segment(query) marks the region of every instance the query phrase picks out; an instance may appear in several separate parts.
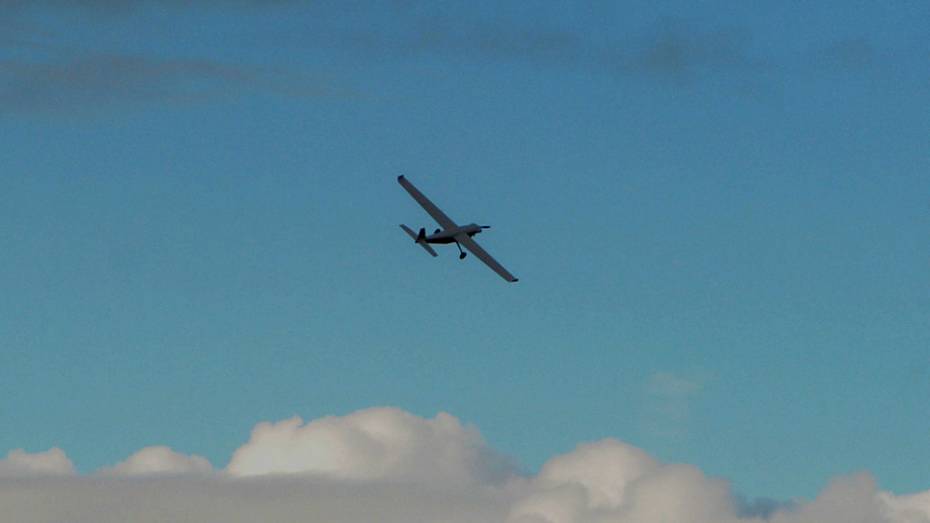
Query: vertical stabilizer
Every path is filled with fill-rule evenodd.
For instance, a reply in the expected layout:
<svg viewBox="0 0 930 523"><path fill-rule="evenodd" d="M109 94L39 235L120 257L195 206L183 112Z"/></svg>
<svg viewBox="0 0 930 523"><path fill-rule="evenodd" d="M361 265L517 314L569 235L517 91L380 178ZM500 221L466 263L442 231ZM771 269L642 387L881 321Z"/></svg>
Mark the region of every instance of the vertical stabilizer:
<svg viewBox="0 0 930 523"><path fill-rule="evenodd" d="M419 234L415 234L410 228L403 224L399 225L412 239L432 256L434 257L438 256L434 249L425 241L425 229L421 227Z"/></svg>

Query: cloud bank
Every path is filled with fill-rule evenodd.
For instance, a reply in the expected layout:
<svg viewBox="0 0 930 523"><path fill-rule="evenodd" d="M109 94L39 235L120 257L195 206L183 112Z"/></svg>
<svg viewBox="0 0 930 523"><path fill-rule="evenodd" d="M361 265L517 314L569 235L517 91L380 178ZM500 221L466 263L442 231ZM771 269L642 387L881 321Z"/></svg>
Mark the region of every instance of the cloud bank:
<svg viewBox="0 0 930 523"><path fill-rule="evenodd" d="M206 523L265 522L397 522L422 521L528 523L660 523L930 523L930 491L901 496L879 490L868 473L836 478L812 501L745 503L735 496L726 480L709 477L691 465L662 463L642 450L613 439L581 444L571 452L551 458L535 476L520 475L508 460L489 448L478 431L445 412L427 420L396 408L372 408L341 416L324 417L305 423L298 418L257 424L248 442L235 451L226 469L215 469L206 459L161 447L146 447L118 464L84 476L77 475L64 452L57 449L32 454L16 449L0 462L0 500L5 520L29 523L198 521Z"/></svg>
<svg viewBox="0 0 930 523"><path fill-rule="evenodd" d="M22 449L11 450L4 459L0 461L0 478L9 477L54 476L65 476L74 474L75 470L73 464L63 451L57 447L44 452L32 453L26 452Z"/></svg>

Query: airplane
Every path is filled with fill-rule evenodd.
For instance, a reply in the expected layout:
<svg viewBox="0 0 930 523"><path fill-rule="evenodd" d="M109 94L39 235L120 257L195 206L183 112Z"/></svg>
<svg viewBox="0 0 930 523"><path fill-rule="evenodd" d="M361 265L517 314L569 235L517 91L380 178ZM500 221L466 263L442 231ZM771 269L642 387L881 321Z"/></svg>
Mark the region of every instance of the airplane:
<svg viewBox="0 0 930 523"><path fill-rule="evenodd" d="M491 227L474 224L458 225L434 204L401 174L397 179L400 184L417 202L443 228L435 230L433 234L427 235L425 228L420 228L418 234L404 224L399 225L413 240L431 255L436 258L437 254L430 244L444 244L455 243L460 251L459 259L465 259L466 253L461 250L463 246L508 282L519 281L479 245L472 237Z"/></svg>

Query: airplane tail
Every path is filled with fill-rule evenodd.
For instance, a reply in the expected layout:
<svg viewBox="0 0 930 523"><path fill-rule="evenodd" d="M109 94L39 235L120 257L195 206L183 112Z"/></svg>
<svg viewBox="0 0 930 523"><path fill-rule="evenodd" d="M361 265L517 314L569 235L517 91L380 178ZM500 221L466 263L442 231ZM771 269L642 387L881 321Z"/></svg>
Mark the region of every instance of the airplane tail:
<svg viewBox="0 0 930 523"><path fill-rule="evenodd" d="M434 249L425 241L425 229L421 228L418 234L414 233L410 228L403 224L399 226L419 245L431 255L434 257L438 256Z"/></svg>

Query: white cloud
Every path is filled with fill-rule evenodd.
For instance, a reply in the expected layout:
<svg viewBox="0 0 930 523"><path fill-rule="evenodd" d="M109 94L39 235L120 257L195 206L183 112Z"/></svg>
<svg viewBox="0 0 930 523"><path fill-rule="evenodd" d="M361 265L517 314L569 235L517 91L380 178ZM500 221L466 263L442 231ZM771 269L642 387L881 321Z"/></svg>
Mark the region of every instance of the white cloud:
<svg viewBox="0 0 930 523"><path fill-rule="evenodd" d="M47 476L62 476L71 475L76 473L73 464L63 451L57 447L44 452L28 453L21 449L16 449L9 452L6 458L0 461L0 477Z"/></svg>
<svg viewBox="0 0 930 523"><path fill-rule="evenodd" d="M537 482L544 487L575 483L582 486L586 489L590 505L595 508L611 508L619 506L624 502L628 485L659 466L657 462L641 450L616 440L607 439L599 442L580 445L573 452L553 458L545 464L537 478Z"/></svg>
<svg viewBox="0 0 930 523"><path fill-rule="evenodd" d="M887 497L878 492L873 479L865 473L836 479L811 503L799 505L796 510L785 513L778 513L771 519L777 523L818 523L825 522L870 523L907 521L894 518L887 503Z"/></svg>
<svg viewBox="0 0 930 523"><path fill-rule="evenodd" d="M236 476L295 473L311 474L341 479L364 480L385 479L415 481L436 481L456 483L475 483L501 478L506 471L504 460L498 457L488 448L477 430L463 425L453 416L441 412L431 419L421 418L396 408L372 408L341 417L325 417L305 423L297 417L276 423L261 423L253 429L250 441L236 451L227 469L230 474Z"/></svg>
<svg viewBox="0 0 930 523"><path fill-rule="evenodd" d="M188 521L204 523L273 522L355 522L604 523L930 523L930 491L903 496L880 491L867 473L835 479L814 501L773 504L771 510L750 514L738 502L726 481L708 477L691 465L661 463L638 448L610 439L584 444L569 453L551 458L535 476L518 476L486 445L477 430L444 413L428 420L394 408L380 408L304 422L298 418L256 426L249 441L236 451L226 472L215 471L203 457L180 454L165 447L146 447L115 466L90 476L73 476L73 465L59 448L35 455L13 450L0 464L0 520L21 523L93 523Z"/></svg>
<svg viewBox="0 0 930 523"><path fill-rule="evenodd" d="M719 480L706 478L697 468L685 465L667 465L659 463L641 450L618 441L608 439L599 442L582 445L572 452L552 459L544 467L535 480L537 488L528 498L519 502L511 514L511 521L523 521L532 516L551 523L599 521L606 517L608 521L646 523L670 521L682 522L686 521L715 522L735 515L735 508L727 484Z"/></svg>
<svg viewBox="0 0 930 523"><path fill-rule="evenodd" d="M195 455L186 455L176 452L165 446L152 446L141 449L122 462L112 467L103 469L99 472L104 475L133 476L168 475L185 475L208 474L213 471L213 467L206 458Z"/></svg>

